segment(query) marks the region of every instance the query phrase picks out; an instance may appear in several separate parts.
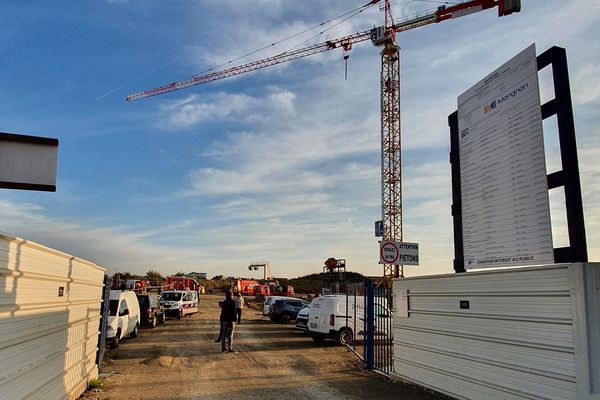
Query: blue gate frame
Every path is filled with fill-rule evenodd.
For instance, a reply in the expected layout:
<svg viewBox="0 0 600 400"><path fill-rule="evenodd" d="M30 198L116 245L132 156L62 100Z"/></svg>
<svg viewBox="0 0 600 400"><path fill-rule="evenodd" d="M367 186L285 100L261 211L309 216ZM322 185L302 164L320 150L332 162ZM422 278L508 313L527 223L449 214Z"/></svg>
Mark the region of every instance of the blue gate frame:
<svg viewBox="0 0 600 400"><path fill-rule="evenodd" d="M370 279L362 283L348 286L346 319L353 319L358 322L353 326L358 327L362 325L362 330L354 333L352 341L347 345L348 349L360 357L364 362L367 369L377 371L389 377L393 369L393 305L391 288L375 287ZM354 304L353 309L349 309L349 304ZM358 304L362 304L362 310L359 309ZM349 301L352 296L354 301ZM362 340L358 338L362 335ZM361 325L358 321L362 321Z"/></svg>

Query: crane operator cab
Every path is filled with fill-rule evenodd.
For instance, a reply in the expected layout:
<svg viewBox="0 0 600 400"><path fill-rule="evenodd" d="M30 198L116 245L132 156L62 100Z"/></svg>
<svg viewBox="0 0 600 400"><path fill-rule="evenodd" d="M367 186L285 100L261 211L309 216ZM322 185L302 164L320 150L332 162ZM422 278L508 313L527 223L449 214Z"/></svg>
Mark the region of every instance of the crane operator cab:
<svg viewBox="0 0 600 400"><path fill-rule="evenodd" d="M385 28L382 26L378 27L374 27L371 31L371 35L370 33L371 40L374 46L383 46L386 42L387 40Z"/></svg>

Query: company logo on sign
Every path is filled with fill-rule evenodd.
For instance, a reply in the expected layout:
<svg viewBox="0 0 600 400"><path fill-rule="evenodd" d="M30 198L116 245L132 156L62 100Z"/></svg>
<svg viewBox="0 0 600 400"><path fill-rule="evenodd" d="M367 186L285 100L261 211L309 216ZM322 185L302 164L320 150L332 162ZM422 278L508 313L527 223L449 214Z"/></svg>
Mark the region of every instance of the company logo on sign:
<svg viewBox="0 0 600 400"><path fill-rule="evenodd" d="M486 114L490 112L494 109L495 109L497 104L495 99L491 104L487 105L484 106L484 113Z"/></svg>
<svg viewBox="0 0 600 400"><path fill-rule="evenodd" d="M498 106L502 103L518 96L521 92L525 91L528 87L528 83L525 84L493 101L488 105L484 105L484 115L494 110Z"/></svg>

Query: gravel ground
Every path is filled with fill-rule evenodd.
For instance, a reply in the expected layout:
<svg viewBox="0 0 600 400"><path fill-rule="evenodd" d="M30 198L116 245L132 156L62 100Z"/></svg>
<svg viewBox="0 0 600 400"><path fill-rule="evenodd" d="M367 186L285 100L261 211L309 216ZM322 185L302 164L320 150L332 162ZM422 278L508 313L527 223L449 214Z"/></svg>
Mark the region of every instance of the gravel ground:
<svg viewBox="0 0 600 400"><path fill-rule="evenodd" d="M305 399L310 400L361 399L395 400L402 399L446 399L446 397L411 385L393 382L378 374L364 370L358 357L332 342L316 344L311 339L295 329L293 324L285 325L271 323L260 311L246 308L241 325L236 326L234 346L238 353L221 353L220 344L213 341L218 334L219 309L217 303L223 296L207 295L201 297L199 313L190 318L172 319L152 330L142 329L138 338L124 340L118 349L109 351L101 371L104 387L98 391L88 391L80 398L88 400L147 399L240 399L255 398L265 400Z"/></svg>

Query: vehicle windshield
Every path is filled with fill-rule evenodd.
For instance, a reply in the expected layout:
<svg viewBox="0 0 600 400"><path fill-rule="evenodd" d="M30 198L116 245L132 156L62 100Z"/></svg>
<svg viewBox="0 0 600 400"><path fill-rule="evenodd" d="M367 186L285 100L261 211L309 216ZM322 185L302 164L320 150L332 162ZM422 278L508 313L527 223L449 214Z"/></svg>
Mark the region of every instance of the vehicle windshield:
<svg viewBox="0 0 600 400"><path fill-rule="evenodd" d="M110 300L109 305L109 315L112 316L116 316L119 302L118 300Z"/></svg>
<svg viewBox="0 0 600 400"><path fill-rule="evenodd" d="M182 293L170 292L166 292L161 295L162 300L171 301L180 301L182 297Z"/></svg>

